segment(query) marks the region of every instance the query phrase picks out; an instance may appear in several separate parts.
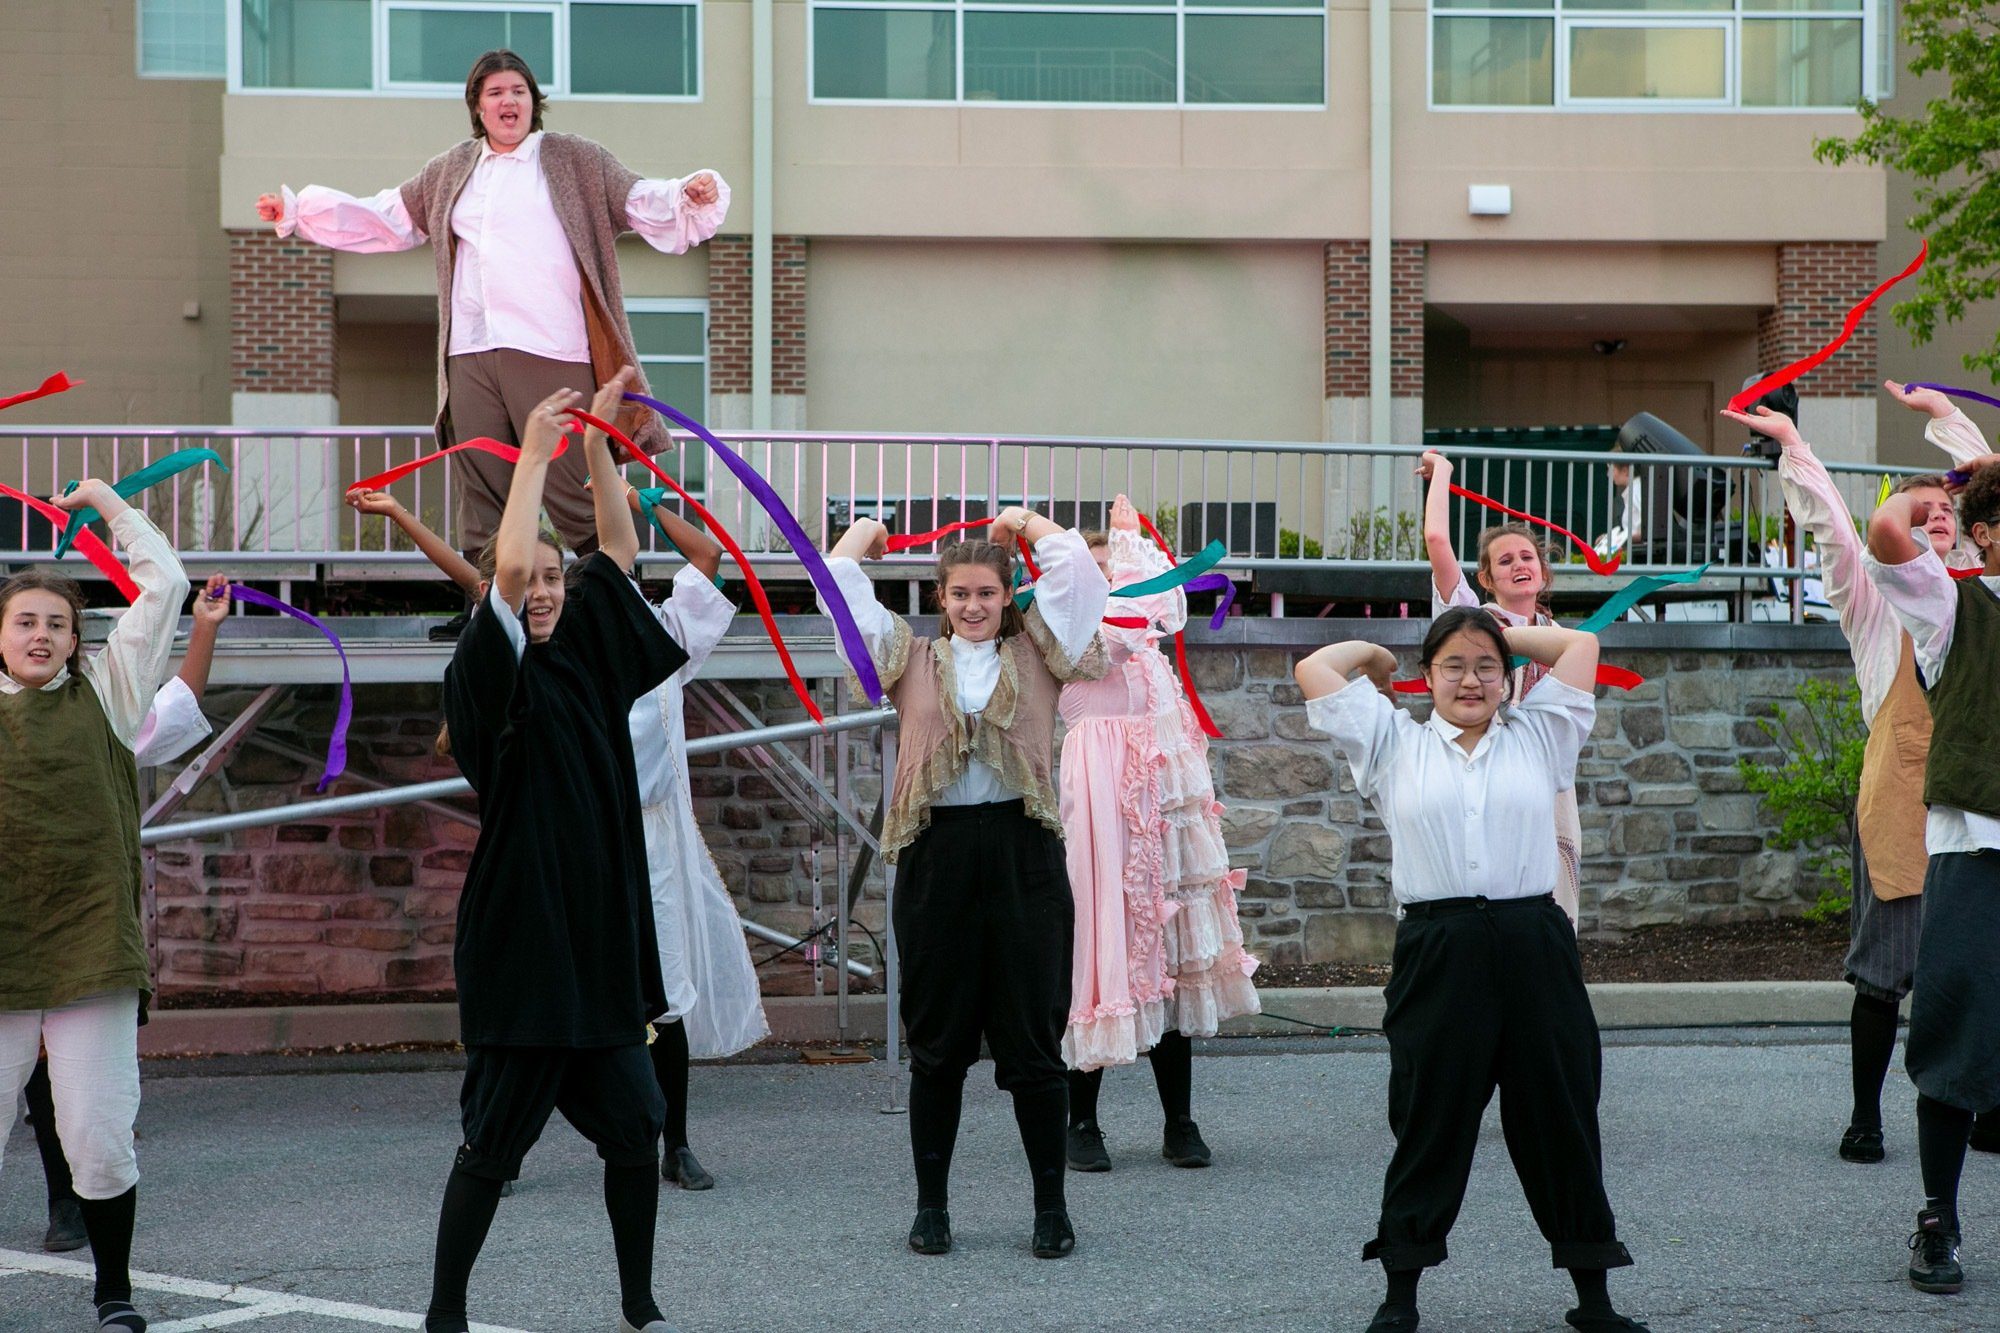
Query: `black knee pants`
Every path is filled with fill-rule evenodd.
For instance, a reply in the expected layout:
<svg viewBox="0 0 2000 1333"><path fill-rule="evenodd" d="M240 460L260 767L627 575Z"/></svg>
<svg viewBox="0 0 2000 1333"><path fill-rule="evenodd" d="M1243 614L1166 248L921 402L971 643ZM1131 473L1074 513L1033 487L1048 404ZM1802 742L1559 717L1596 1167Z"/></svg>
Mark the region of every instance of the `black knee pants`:
<svg viewBox="0 0 2000 1333"><path fill-rule="evenodd" d="M525 1156L539 1138L552 1111L559 1111L597 1150L600 1157L612 1166L658 1165L660 1138L667 1111L644 1044L597 1049L469 1047L461 1101L464 1140L455 1164L466 1173L504 1181L516 1179Z"/></svg>
<svg viewBox="0 0 2000 1333"><path fill-rule="evenodd" d="M932 809L930 826L900 858L893 918L902 970L901 1016L905 1026L913 1076L959 1080L977 1059L983 1033L995 1061L997 1086L1017 1094L1066 1088L1061 1042L1070 1001L1073 904L1060 837L1026 815L1022 801Z"/></svg>
<svg viewBox="0 0 2000 1333"><path fill-rule="evenodd" d="M1606 1269L1630 1264L1603 1187L1597 1113L1601 1069L1598 1031L1585 989L1573 929L1552 896L1523 900L1458 899L1410 906L1397 932L1385 1020L1391 1055L1388 1117L1397 1142L1386 1176L1379 1231L1362 1254L1392 1270L1435 1266L1447 1258L1446 1238L1463 1202L1484 1111L1497 1086L1505 1141L1535 1219L1559 1268Z"/></svg>

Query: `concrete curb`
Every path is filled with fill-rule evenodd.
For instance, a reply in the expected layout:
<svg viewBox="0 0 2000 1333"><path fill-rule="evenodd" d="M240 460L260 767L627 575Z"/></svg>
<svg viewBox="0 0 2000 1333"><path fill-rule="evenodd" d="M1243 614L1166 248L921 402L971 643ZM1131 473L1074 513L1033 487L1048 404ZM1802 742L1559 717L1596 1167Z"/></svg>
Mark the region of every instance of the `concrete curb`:
<svg viewBox="0 0 2000 1333"><path fill-rule="evenodd" d="M156 1011L138 1037L141 1056L269 1054L289 1050L408 1044L450 1044L458 1038L458 1018L455 1004L399 1004ZM1604 983L1589 987L1599 1025L1608 1028L1789 1024L1841 1025L1849 1020L1854 991L1844 982ZM1302 1034L1300 1023L1319 1028L1380 1028L1385 1003L1379 988L1270 988L1260 992L1266 1014L1231 1021L1222 1028L1225 1036ZM830 1041L838 1037L835 1000L830 997L770 997L764 1002L775 1041ZM886 1039L885 997L872 994L850 997L846 1039L878 1042Z"/></svg>

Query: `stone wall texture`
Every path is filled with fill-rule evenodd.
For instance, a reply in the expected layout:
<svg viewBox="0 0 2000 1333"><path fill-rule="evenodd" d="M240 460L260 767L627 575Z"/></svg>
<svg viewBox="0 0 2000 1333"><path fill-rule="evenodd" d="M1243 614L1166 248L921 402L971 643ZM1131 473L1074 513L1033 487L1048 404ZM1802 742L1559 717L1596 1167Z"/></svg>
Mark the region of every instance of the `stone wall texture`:
<svg viewBox="0 0 2000 1333"><path fill-rule="evenodd" d="M1775 821L1741 785L1738 756L1773 757L1754 718L1788 702L1807 677L1848 678L1852 669L1836 635L1812 630L1763 633L1793 646L1694 650L1609 646L1606 656L1648 678L1632 692L1601 691L1597 725L1578 769L1584 839L1582 928L1586 935L1670 922L1730 922L1798 913L1829 885L1801 867L1807 852L1771 846ZM330 820L304 821L158 847L155 874L158 969L163 994L220 990L324 995L448 988L456 900L477 830L412 805ZM1224 737L1210 751L1233 863L1249 871L1241 906L1246 935L1259 955L1279 963L1386 959L1394 927L1387 835L1356 793L1344 760L1307 725L1291 666L1312 644L1347 635L1337 623L1305 621L1305 645L1197 644L1190 655L1199 688ZM798 936L813 926L815 883L830 915L841 878L831 837L793 807L747 751L695 757L691 771L698 818L742 914ZM451 776L455 769L432 751L438 720L435 686L363 686L358 692L350 770L394 784ZM176 816L285 805L310 797L318 766L249 745ZM298 752L317 752L332 714L330 690L302 690L260 732ZM799 720L799 708L782 683L731 687L768 723ZM855 800L871 805L879 786L879 752L866 732L849 742ZM857 920L881 935L883 883L879 867L869 877ZM1420 622L1375 622L1368 629L1385 642L1413 645ZM212 715L230 716L239 703L220 691L210 698ZM1414 672L1414 646L1399 647L1404 675ZM856 932L856 957L872 955L870 939Z"/></svg>

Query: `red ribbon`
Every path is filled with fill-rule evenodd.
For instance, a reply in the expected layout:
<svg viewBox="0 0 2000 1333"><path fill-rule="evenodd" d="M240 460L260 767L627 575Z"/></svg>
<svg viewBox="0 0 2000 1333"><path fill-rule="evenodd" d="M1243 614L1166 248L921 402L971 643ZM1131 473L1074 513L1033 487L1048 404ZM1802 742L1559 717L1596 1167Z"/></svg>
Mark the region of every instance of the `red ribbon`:
<svg viewBox="0 0 2000 1333"><path fill-rule="evenodd" d="M1184 630L1176 630L1174 639L1177 668L1191 711L1204 734L1212 739L1221 739L1223 734L1214 723L1202 703L1194 682L1188 660ZM1177 559L1152 522L1142 511L1135 514L1140 524L1173 566L1178 564Z"/></svg>
<svg viewBox="0 0 2000 1333"><path fill-rule="evenodd" d="M743 574L752 599L798 699L815 723L823 723L823 715L812 698L792 659L779 631L766 593L743 550L716 518L669 476L624 433L615 426L583 410L567 409L575 418L599 429L625 447L637 461L653 473L660 482L672 490L691 508L728 552Z"/></svg>
<svg viewBox="0 0 2000 1333"><path fill-rule="evenodd" d="M1644 678L1631 670L1613 665L1601 663L1596 669L1596 684L1627 690L1644 683ZM1414 695L1431 693L1428 685L1422 678L1393 681L1391 688L1396 693Z"/></svg>
<svg viewBox="0 0 2000 1333"><path fill-rule="evenodd" d="M64 392L83 382L70 379L66 373L58 371L46 378L38 388L14 394L0 399L0 412L26 402Z"/></svg>
<svg viewBox="0 0 2000 1333"><path fill-rule="evenodd" d="M96 533L86 528L79 531L74 547L108 578L129 603L139 596L139 588L123 565ZM48 519L59 530L66 526L71 516L69 511L0 482L0 493L26 504Z"/></svg>
<svg viewBox="0 0 2000 1333"><path fill-rule="evenodd" d="M1622 562L1622 552L1607 561L1598 555L1591 544L1575 533L1551 521L1529 513L1511 508L1490 498L1452 483L1450 493L1516 519L1541 526L1568 538L1577 546L1589 568L1596 574L1608 576L1615 573Z"/></svg>
<svg viewBox="0 0 2000 1333"><path fill-rule="evenodd" d="M1962 580L1981 576L1985 572L1982 566L1963 568L1948 567L1948 572L1953 580Z"/></svg>
<svg viewBox="0 0 2000 1333"><path fill-rule="evenodd" d="M1865 314L1890 287L1914 275L1923 265L1927 256L1927 239L1915 258L1903 271L1881 283L1865 298L1849 310L1843 322L1842 330L1832 341L1808 356L1756 381L1731 398L1728 404L1731 411L1744 412L1767 392L1792 382L1825 362L1853 336Z"/></svg>
<svg viewBox="0 0 2000 1333"><path fill-rule="evenodd" d="M1129 629L1145 629L1151 623L1143 617L1107 616L1102 617L1102 623L1118 628Z"/></svg>
<svg viewBox="0 0 2000 1333"><path fill-rule="evenodd" d="M959 531L977 528L990 527L994 520L989 518L981 518L952 523L925 533L888 537L886 553L896 553L933 542L943 537Z"/></svg>
<svg viewBox="0 0 2000 1333"><path fill-rule="evenodd" d="M350 492L356 490L378 490L420 469L461 450L474 449L494 455L509 463L519 463L520 449L487 437L479 437L448 446L435 452L371 477L355 481L347 488ZM568 438L560 439L550 456L551 460L561 456L568 449Z"/></svg>

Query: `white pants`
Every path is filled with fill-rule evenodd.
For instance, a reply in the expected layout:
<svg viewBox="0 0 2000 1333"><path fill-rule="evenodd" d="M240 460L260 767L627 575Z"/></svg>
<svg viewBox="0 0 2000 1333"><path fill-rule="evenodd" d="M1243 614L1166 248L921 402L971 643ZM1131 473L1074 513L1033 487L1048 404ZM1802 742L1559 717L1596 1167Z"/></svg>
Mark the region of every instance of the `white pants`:
<svg viewBox="0 0 2000 1333"><path fill-rule="evenodd" d="M137 1042L138 991L129 989L91 997L56 1009L29 1011L0 1011L0 1159L15 1120L20 1097L44 1043L47 1048L57 1131L72 1173L77 1196L92 1200L113 1199L134 1187L139 1179L133 1131L140 1100Z"/></svg>

